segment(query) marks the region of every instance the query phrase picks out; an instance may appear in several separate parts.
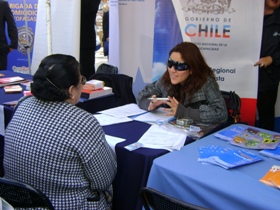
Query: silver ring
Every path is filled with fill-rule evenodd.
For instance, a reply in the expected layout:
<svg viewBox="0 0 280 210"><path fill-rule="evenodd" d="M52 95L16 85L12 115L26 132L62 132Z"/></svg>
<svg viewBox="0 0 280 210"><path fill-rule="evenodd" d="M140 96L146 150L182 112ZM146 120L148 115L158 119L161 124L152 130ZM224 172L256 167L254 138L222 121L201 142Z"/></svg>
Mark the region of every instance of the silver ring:
<svg viewBox="0 0 280 210"><path fill-rule="evenodd" d="M260 67L263 67L265 65L262 63L261 62Z"/></svg>

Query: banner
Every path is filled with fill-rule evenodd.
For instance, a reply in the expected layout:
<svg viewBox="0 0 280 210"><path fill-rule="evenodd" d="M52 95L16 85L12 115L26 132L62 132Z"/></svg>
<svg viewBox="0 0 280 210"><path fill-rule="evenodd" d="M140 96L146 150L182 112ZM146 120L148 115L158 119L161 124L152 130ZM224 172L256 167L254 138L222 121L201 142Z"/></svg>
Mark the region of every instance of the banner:
<svg viewBox="0 0 280 210"><path fill-rule="evenodd" d="M51 44L52 54L59 53L66 54L74 56L78 61L79 59L80 33L80 8L81 6L80 1L70 0L65 1L61 0L57 1L50 1L52 4L48 5L46 0L38 0L38 13L37 20L35 41L34 48L34 53L32 61L31 70L31 74L35 73L42 59L48 55L48 46ZM51 33L49 38L48 36L47 29L47 14L46 16L48 6L50 7L51 15L50 14L51 20L48 22L51 26ZM48 41L51 40L51 43Z"/></svg>
<svg viewBox="0 0 280 210"><path fill-rule="evenodd" d="M119 72L130 76L134 78L134 83L133 90L135 95L143 88L146 83L151 81L152 71L153 48L154 32L155 6L155 0L110 0L110 23L109 32L110 40L109 63L118 66Z"/></svg>
<svg viewBox="0 0 280 210"><path fill-rule="evenodd" d="M110 3L110 14L116 14L117 16L110 15L110 21L114 22L114 26L110 23L110 40L110 50L109 63L119 66L120 72L131 76L134 78L133 90L135 95L147 84L156 80L161 76L166 69L166 62L168 58L168 54L172 47L183 41L190 41L195 43L199 47L207 62L214 71L221 90L230 91L234 91L242 98L241 117L243 121L255 126L256 114L256 105L258 74L258 68L253 66L259 59L262 31L262 27L264 7L264 0L246 0L240 1L236 0L214 1L192 0L157 0L153 1L143 0L112 0ZM116 39L113 38L117 29Z"/></svg>
<svg viewBox="0 0 280 210"><path fill-rule="evenodd" d="M18 29L18 34L19 38L17 50L13 50L8 56L8 64L7 69L15 71L20 73L29 74L29 65L31 61L33 52L34 42L35 29L36 27L38 0L26 0L24 5L24 0L9 0L9 5L14 16L15 21ZM25 46L30 45L29 49Z"/></svg>
<svg viewBox="0 0 280 210"><path fill-rule="evenodd" d="M207 62L214 72L221 90L230 91L235 91L242 99L241 120L252 125L255 125L256 109L256 102L258 78L258 68L253 66L259 59L260 48L262 32L262 27L264 4L264 0L247 0L239 1L235 0L217 1L198 1L173 0L172 3L164 0L157 0L155 28L162 22L160 30L155 30L154 57L154 66L162 66L161 72L159 69L153 69L153 76L152 81L157 80L166 69L165 65L169 51L175 45L174 42L189 41L194 43L199 47ZM168 46L167 50L162 50L162 43L172 43L169 41L174 39L173 46ZM163 31L168 31L167 36L162 36ZM175 39L178 35L179 30L182 38ZM174 21L169 20L174 18ZM169 15L166 15L167 11Z"/></svg>

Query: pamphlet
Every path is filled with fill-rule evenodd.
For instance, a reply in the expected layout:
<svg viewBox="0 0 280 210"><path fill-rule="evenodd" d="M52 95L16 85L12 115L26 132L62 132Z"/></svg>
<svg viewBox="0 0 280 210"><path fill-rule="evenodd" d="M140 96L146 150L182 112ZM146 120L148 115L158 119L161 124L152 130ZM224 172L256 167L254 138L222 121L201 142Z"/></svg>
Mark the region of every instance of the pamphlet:
<svg viewBox="0 0 280 210"><path fill-rule="evenodd" d="M260 180L260 181L269 186L275 187L276 188L280 188L280 166L278 165L273 165L270 169Z"/></svg>
<svg viewBox="0 0 280 210"><path fill-rule="evenodd" d="M279 160L280 160L280 145L279 145L274 149L265 149L260 151L259 153L262 155L273 158Z"/></svg>
<svg viewBox="0 0 280 210"><path fill-rule="evenodd" d="M247 130L245 130L245 131L236 136L231 140L229 142L234 145L245 148L252 149L274 149L278 146L280 139L277 139L275 135L269 134L262 132L252 133Z"/></svg>
<svg viewBox="0 0 280 210"><path fill-rule="evenodd" d="M229 141L233 139L236 136L243 132L244 132L245 128L244 128L240 126L237 126L229 129L225 129L218 132L214 134L214 136L220 139Z"/></svg>
<svg viewBox="0 0 280 210"><path fill-rule="evenodd" d="M199 152L199 156L198 160L199 162L212 164L220 166L226 169L228 169L236 167L243 165L249 164L263 160L262 158L246 150L242 149L236 150L231 148L219 146L209 145L208 146L200 147L198 148Z"/></svg>
<svg viewBox="0 0 280 210"><path fill-rule="evenodd" d="M229 141L233 145L249 149L275 149L278 145L280 141L280 135L278 134L273 134L264 132L256 128L249 127L245 128L241 126L234 126L227 129L224 129L214 134L214 136L223 140L225 140Z"/></svg>

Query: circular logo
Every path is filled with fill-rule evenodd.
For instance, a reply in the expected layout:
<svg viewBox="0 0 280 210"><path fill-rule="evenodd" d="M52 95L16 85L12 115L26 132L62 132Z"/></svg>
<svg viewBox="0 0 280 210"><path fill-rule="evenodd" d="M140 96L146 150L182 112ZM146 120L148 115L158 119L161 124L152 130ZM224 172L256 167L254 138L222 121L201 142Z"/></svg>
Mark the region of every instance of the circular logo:
<svg viewBox="0 0 280 210"><path fill-rule="evenodd" d="M22 27L18 27L18 35L19 39L18 44L18 51L25 55L27 54L27 50L29 47L31 53L33 49L34 39L34 34L31 28L29 26L26 30L26 26L20 26Z"/></svg>

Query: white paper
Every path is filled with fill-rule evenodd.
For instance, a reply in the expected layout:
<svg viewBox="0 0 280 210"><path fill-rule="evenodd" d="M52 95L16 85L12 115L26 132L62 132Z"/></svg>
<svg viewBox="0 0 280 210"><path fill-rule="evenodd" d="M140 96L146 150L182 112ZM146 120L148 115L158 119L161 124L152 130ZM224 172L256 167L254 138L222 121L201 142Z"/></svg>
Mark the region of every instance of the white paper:
<svg viewBox="0 0 280 210"><path fill-rule="evenodd" d="M138 142L142 143L143 147L159 149L166 149L170 151L176 150L180 150L182 146L184 146L185 141L187 136L187 134L182 132L179 133L167 131L165 128L157 125L152 125L142 136L139 140Z"/></svg>
<svg viewBox="0 0 280 210"><path fill-rule="evenodd" d="M125 139L121 138L108 135L105 135L106 140L109 145L114 152L115 152L115 148L116 144L121 142L125 141Z"/></svg>
<svg viewBox="0 0 280 210"><path fill-rule="evenodd" d="M133 103L132 103L130 104L129 104L113 108L105 110L98 112L99 113L100 113L116 117L120 118L132 116L142 114L148 111L141 109L140 109L138 105Z"/></svg>
<svg viewBox="0 0 280 210"><path fill-rule="evenodd" d="M101 126L103 126L115 124L126 122L133 121L132 119L127 117L119 118L104 114L94 114L93 116L97 119Z"/></svg>
<svg viewBox="0 0 280 210"><path fill-rule="evenodd" d="M0 198L0 210L14 210L14 208L6 201L1 197Z"/></svg>
<svg viewBox="0 0 280 210"><path fill-rule="evenodd" d="M5 119L4 110L4 106L2 105L0 105L0 135L5 136Z"/></svg>
<svg viewBox="0 0 280 210"><path fill-rule="evenodd" d="M160 108L153 111L145 113L134 118L133 119L138 121L147 122L154 122L160 125L164 123L165 122L167 122L175 117L171 116L166 116L167 113L169 113L165 111L161 108Z"/></svg>

